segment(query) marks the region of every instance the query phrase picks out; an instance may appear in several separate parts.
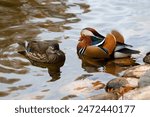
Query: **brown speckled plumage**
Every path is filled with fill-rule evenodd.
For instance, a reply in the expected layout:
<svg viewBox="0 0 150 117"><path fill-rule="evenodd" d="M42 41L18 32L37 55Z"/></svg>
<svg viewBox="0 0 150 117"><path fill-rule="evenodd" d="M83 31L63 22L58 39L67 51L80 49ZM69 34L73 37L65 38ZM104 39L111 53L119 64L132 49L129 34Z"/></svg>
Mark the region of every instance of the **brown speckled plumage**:
<svg viewBox="0 0 150 117"><path fill-rule="evenodd" d="M58 43L54 41L47 40L45 41L33 41L29 42L27 46L25 51L19 52L19 53L24 55L25 56L31 61L45 63L50 63L54 64L57 63L64 61L65 61L65 56L64 52L59 49L59 45Z"/></svg>

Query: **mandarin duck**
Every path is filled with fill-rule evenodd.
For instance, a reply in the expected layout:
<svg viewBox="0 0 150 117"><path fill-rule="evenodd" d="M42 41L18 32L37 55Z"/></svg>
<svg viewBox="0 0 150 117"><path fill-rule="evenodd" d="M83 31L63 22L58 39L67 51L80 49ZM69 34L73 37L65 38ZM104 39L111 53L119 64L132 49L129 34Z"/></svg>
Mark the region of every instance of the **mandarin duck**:
<svg viewBox="0 0 150 117"><path fill-rule="evenodd" d="M94 58L98 58L103 59L109 58L113 56L114 58L118 58L129 57L132 55L130 54L136 54L140 53L139 51L130 49L127 47L133 47L130 45L128 45L124 43L124 38L118 31L114 30L109 34L105 35L107 36L105 37L97 32L95 29L91 28L84 28L81 32L80 34L81 36L79 40L80 41L77 46L77 52L79 56L84 55L88 57Z"/></svg>
<svg viewBox="0 0 150 117"><path fill-rule="evenodd" d="M27 46L26 46L24 51L19 51L18 53L22 54L23 55L31 61L33 62L44 63L53 64L62 63L63 61L63 64L65 60L65 56L64 52L59 49L59 44L57 42L50 40L46 40L44 41L30 41Z"/></svg>

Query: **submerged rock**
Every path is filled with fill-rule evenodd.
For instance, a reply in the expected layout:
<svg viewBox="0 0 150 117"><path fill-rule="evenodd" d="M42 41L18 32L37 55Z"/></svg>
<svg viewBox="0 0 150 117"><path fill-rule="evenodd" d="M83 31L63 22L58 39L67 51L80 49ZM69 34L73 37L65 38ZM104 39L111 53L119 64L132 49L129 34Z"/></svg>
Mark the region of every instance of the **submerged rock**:
<svg viewBox="0 0 150 117"><path fill-rule="evenodd" d="M77 97L76 95L69 95L64 97L60 100L67 100Z"/></svg>
<svg viewBox="0 0 150 117"><path fill-rule="evenodd" d="M139 78L146 73L147 70L150 70L150 65L146 64L148 65L141 65L135 66L130 68L125 71L123 76L126 77L130 77Z"/></svg>
<svg viewBox="0 0 150 117"><path fill-rule="evenodd" d="M150 70L148 70L144 75L140 77L139 82L139 87L141 87L150 86Z"/></svg>
<svg viewBox="0 0 150 117"><path fill-rule="evenodd" d="M80 96L78 95L82 96L81 95L85 97L89 95L91 92L100 90L101 89L105 87L105 84L104 84L97 80L91 80L87 78L83 80L78 80L74 81L69 84L68 84L65 86L61 88L60 92L65 93L67 93L69 95L73 95Z"/></svg>
<svg viewBox="0 0 150 117"><path fill-rule="evenodd" d="M118 99L123 100L121 99L128 100L150 100L150 86L146 86L146 87L135 89L130 91L126 93L121 97Z"/></svg>

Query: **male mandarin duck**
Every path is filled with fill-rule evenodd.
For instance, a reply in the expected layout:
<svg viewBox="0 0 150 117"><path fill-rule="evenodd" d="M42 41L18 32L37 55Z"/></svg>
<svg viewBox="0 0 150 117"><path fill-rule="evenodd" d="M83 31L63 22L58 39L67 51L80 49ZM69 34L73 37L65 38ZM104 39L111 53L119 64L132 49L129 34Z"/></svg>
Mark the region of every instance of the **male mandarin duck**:
<svg viewBox="0 0 150 117"><path fill-rule="evenodd" d="M65 61L65 56L64 52L59 49L59 44L57 42L51 40L47 40L43 41L32 41L28 43L27 47L25 47L26 50L18 52L28 58L30 61L35 62L44 63L55 64L60 63Z"/></svg>
<svg viewBox="0 0 150 117"><path fill-rule="evenodd" d="M95 29L91 28L84 28L81 32L81 36L79 40L80 41L77 46L77 52L79 56L83 56L82 55L92 58L98 58L102 59L109 58L112 56L115 58L117 58L130 57L132 53L133 54L137 54L140 52L136 50L132 50L126 47L133 47L130 45L128 45L124 43L124 38L118 31L114 30L109 34L105 35L107 36L105 37L97 32Z"/></svg>

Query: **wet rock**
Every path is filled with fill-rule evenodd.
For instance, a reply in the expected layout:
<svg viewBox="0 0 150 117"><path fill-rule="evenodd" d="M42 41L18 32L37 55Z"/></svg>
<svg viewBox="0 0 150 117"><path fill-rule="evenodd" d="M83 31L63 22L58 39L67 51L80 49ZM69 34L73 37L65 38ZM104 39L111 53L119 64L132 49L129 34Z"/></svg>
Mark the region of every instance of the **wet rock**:
<svg viewBox="0 0 150 117"><path fill-rule="evenodd" d="M87 78L83 80L78 80L74 81L67 85L63 87L62 87L60 91L63 93L67 93L69 95L77 95L77 96L81 95L88 96L91 92L96 91L100 89L104 88L105 84L104 84L97 80L91 80Z"/></svg>
<svg viewBox="0 0 150 117"><path fill-rule="evenodd" d="M145 74L147 70L150 70L150 65L146 64L148 65L141 65L135 66L130 68L125 71L123 76L126 77L131 77L138 78Z"/></svg>
<svg viewBox="0 0 150 117"><path fill-rule="evenodd" d="M117 95L113 93L108 93L106 92L104 93L92 96L87 99L92 100L117 100L118 99L118 95Z"/></svg>
<svg viewBox="0 0 150 117"><path fill-rule="evenodd" d="M144 62L150 64L150 53L149 51L143 59Z"/></svg>
<svg viewBox="0 0 150 117"><path fill-rule="evenodd" d="M140 77L139 82L139 87L141 87L150 86L150 70L148 70L144 75Z"/></svg>
<svg viewBox="0 0 150 117"><path fill-rule="evenodd" d="M137 86L138 88L138 85L139 79L130 77L123 77L126 78L127 82L128 80L129 85L136 88Z"/></svg>
<svg viewBox="0 0 150 117"><path fill-rule="evenodd" d="M133 87L133 86L129 84L128 80L126 78L120 77L122 78L116 78L109 81L106 85L105 90L108 92L114 93L119 95L123 95L126 91L127 92L132 89L136 87Z"/></svg>
<svg viewBox="0 0 150 117"><path fill-rule="evenodd" d="M121 97L119 99L123 100L121 99L130 100L150 100L150 86L146 86L146 87L135 89L130 91L126 93Z"/></svg>

